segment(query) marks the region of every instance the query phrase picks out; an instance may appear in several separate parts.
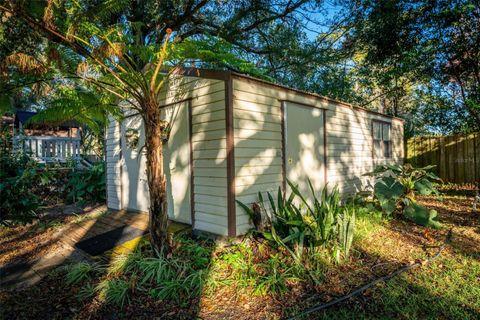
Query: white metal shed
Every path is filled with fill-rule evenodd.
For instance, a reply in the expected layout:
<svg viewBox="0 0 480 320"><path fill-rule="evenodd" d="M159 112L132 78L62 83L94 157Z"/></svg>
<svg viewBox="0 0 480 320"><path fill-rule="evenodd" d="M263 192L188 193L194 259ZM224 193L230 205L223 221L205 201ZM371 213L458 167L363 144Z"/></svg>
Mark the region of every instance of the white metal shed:
<svg viewBox="0 0 480 320"><path fill-rule="evenodd" d="M161 103L164 117L172 123L170 139L165 142L165 166L167 179L169 216L172 220L192 224L193 229L228 236L236 236L244 233L251 227L244 211L236 204L235 199L247 203L255 202L259 191L275 191L279 186L284 187L287 177L307 193L306 179L310 179L316 189L337 185L343 193L353 193L366 185L368 179L362 175L381 163L402 163L404 156L403 133L403 120L314 94L297 90L229 71L217 71L189 69L181 72L167 85ZM149 196L146 178L145 157L141 149L143 141L143 126L140 116L130 115L121 123L111 120L107 132L107 204L109 208L142 211L148 211ZM138 129L139 145L132 147L131 136Z"/></svg>

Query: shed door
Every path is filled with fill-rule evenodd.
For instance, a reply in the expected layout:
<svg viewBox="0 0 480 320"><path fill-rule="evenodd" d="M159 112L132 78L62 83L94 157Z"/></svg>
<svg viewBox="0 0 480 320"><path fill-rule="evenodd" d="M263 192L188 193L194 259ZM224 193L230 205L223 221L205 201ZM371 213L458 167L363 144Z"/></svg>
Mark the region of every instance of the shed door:
<svg viewBox="0 0 480 320"><path fill-rule="evenodd" d="M172 106L162 110L162 118L173 123L169 140L164 143L164 164L167 186L168 208L168 216L173 220L186 223L191 224L190 176L190 148L189 129L188 102L183 102Z"/></svg>
<svg viewBox="0 0 480 320"><path fill-rule="evenodd" d="M288 102L284 102L285 128L285 157L286 177L293 183L298 185L300 191L309 199L311 194L307 179L309 178L316 191L320 191L324 186L326 182L325 176L324 143L324 111L320 109Z"/></svg>

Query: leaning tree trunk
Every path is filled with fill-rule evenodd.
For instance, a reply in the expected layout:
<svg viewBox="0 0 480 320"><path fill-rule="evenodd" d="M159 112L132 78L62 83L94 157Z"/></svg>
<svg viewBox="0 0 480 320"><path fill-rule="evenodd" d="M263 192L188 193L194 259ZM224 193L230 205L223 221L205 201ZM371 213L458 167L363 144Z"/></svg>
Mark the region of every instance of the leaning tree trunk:
<svg viewBox="0 0 480 320"><path fill-rule="evenodd" d="M166 255L171 251L171 238L167 233L168 221L166 185L163 164L163 151L162 132L164 123L161 119L161 113L155 98L154 97L147 100L144 107L145 137L145 143L147 166L147 175L150 199L149 218L149 229L152 246L156 249L158 253Z"/></svg>

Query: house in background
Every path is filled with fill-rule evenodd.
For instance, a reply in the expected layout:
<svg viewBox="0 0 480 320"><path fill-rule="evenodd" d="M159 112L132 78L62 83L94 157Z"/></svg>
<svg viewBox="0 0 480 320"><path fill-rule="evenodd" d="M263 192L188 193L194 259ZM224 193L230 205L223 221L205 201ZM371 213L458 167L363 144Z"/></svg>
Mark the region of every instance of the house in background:
<svg viewBox="0 0 480 320"><path fill-rule="evenodd" d="M60 123L54 125L41 123L30 123L28 120L36 114L36 112L20 111L16 111L14 119L13 132L13 146L14 150L22 149L27 152L31 153L32 157L38 161L43 163L54 162L65 162L69 159L76 161L80 161L80 155L81 141L79 125L75 122L71 121Z"/></svg>
<svg viewBox="0 0 480 320"><path fill-rule="evenodd" d="M164 165L167 179L168 213L172 220L191 224L193 229L228 236L242 235L250 228L249 218L235 200L248 204L258 201L258 192L276 191L278 187L286 188L286 178L298 185L302 192L309 194L307 179L311 180L315 190L320 191L325 185L338 187L343 194L350 194L362 189L368 181L363 174L372 170L376 164L402 163L404 156L403 133L403 120L314 94L297 90L229 71L217 71L190 69L178 73L164 89L161 104L164 119L170 122L170 131L165 133L164 152ZM108 127L106 140L107 180L107 203L109 208L142 211L148 211L149 200L145 156L143 150L144 132L141 116L129 113L122 122L111 120Z"/></svg>

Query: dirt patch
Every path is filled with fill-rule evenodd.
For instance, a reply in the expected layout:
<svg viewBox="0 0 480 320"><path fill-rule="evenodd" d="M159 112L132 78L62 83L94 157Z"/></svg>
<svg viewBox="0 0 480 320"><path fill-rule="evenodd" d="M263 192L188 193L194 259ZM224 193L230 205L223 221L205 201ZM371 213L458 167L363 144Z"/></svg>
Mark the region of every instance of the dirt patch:
<svg viewBox="0 0 480 320"><path fill-rule="evenodd" d="M473 209L474 196L452 196L447 194L437 198L431 197L424 197L419 199L419 202L431 209L435 209L438 213L439 219L444 226L444 230L432 233L437 239L439 235L443 235L447 229L452 229L454 240L451 245L452 253L467 255L480 259L480 208L475 212ZM480 207L480 203L477 207Z"/></svg>
<svg viewBox="0 0 480 320"><path fill-rule="evenodd" d="M58 213L60 209L56 208L42 212L41 218L30 224L22 226L10 227L0 227L0 266L16 264L28 264L50 253L56 252L63 244L60 242L59 237L55 236L59 230L77 222L83 219L88 219L91 213L101 206L89 206L80 211L78 208L63 209L62 214Z"/></svg>
<svg viewBox="0 0 480 320"><path fill-rule="evenodd" d="M27 264L50 252L55 251L60 244L56 241L51 241L52 237L55 232L55 227L50 227L45 230L37 230L30 226L16 227L16 233L7 232L11 235L5 236L2 231L2 236L0 240L0 265L15 264Z"/></svg>

